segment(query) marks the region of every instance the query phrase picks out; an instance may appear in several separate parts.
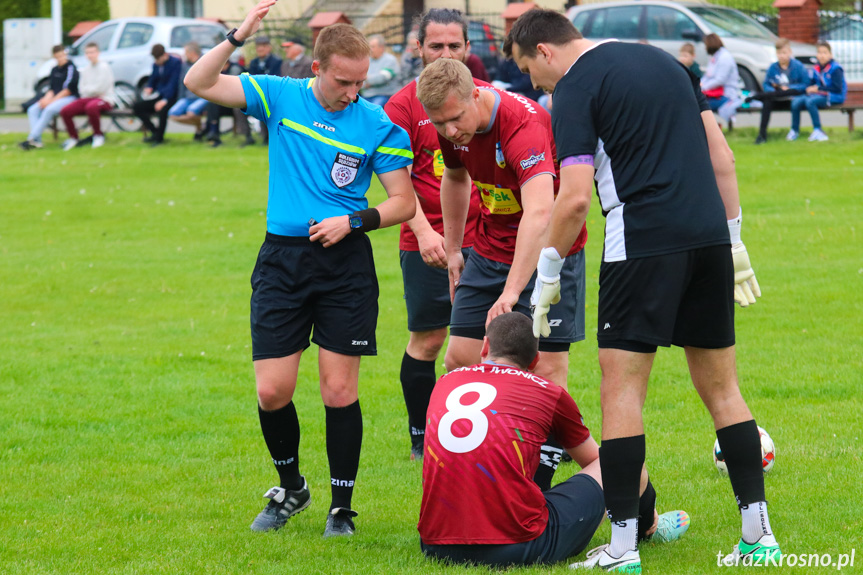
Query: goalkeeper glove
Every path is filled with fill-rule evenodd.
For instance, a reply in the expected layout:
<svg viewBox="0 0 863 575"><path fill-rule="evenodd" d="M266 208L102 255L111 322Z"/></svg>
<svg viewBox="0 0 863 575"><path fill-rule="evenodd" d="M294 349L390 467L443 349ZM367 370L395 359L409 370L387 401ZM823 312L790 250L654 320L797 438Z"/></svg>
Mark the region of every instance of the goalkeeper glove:
<svg viewBox="0 0 863 575"><path fill-rule="evenodd" d="M560 273L565 259L561 258L556 249L552 247L542 249L537 266L537 275L533 292L530 300L532 311L534 337L548 337L550 333L550 328L547 317L551 305L560 302Z"/></svg>
<svg viewBox="0 0 863 575"><path fill-rule="evenodd" d="M745 245L741 242L740 233L742 222L742 208L738 217L727 222L731 239L731 247L735 277L734 298L736 302L745 307L756 302L756 298L761 296L760 288L754 274Z"/></svg>

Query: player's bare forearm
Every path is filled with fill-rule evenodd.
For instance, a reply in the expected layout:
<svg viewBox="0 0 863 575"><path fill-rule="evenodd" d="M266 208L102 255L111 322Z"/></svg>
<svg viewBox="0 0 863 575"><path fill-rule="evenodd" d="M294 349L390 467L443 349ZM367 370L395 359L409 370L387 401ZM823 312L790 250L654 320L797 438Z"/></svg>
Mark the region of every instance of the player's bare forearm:
<svg viewBox="0 0 863 575"><path fill-rule="evenodd" d="M597 444L593 437L591 436L581 444L573 448L565 450L582 469L599 459L599 449Z"/></svg>
<svg viewBox="0 0 863 575"><path fill-rule="evenodd" d="M551 174L541 174L528 181L521 189L523 214L519 223L513 260L502 295L517 298L526 287L535 270L539 255L545 241L554 201L553 180Z"/></svg>
<svg viewBox="0 0 863 575"><path fill-rule="evenodd" d="M455 169L445 168L441 183L441 192L440 196L444 228L445 248L448 256L461 250L464 238L464 231L469 207L471 187L470 177L466 169L462 168Z"/></svg>
<svg viewBox="0 0 863 575"><path fill-rule="evenodd" d="M727 220L736 218L740 209L739 191L736 173L734 155L711 111L706 111L701 113L707 137L710 156L719 190L725 209Z"/></svg>
<svg viewBox="0 0 863 575"><path fill-rule="evenodd" d="M404 222L414 217L416 208L416 198L407 168L401 168L377 175L387 194L388 198L376 207L381 217L380 228L384 228Z"/></svg>
<svg viewBox="0 0 863 575"><path fill-rule="evenodd" d="M561 168L561 182L559 191L554 203L546 246L554 247L561 257L565 257L575 242L586 220L590 205L593 186L594 168L590 165L577 164Z"/></svg>
<svg viewBox="0 0 863 575"><path fill-rule="evenodd" d="M216 46L200 58L190 69L184 79L184 85L195 94L208 100L227 107L242 108L246 106L245 96L240 79L234 76L221 75L221 70L236 47L226 40ZM248 14L233 36L238 41L243 42L250 38L258 29L262 20L277 0L261 0Z"/></svg>

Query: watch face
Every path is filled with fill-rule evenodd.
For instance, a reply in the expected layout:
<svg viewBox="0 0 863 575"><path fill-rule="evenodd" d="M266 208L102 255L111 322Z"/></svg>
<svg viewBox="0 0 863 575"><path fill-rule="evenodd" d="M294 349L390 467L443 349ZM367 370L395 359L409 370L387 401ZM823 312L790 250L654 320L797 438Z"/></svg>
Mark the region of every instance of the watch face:
<svg viewBox="0 0 863 575"><path fill-rule="evenodd" d="M350 227L353 229L358 229L362 227L362 218L357 215L353 215L349 217Z"/></svg>

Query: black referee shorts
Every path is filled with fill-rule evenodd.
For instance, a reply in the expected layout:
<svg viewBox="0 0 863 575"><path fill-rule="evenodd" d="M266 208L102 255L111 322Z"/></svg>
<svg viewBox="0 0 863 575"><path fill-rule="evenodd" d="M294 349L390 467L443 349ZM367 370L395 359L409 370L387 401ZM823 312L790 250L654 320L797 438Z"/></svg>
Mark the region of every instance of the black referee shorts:
<svg viewBox="0 0 863 575"><path fill-rule="evenodd" d="M725 348L734 345L734 273L731 251L728 245L701 248L683 252L616 262L602 262L600 270L598 312L598 346L642 353L654 353L657 346L688 346L711 349Z"/></svg>
<svg viewBox="0 0 863 575"><path fill-rule="evenodd" d="M365 234L349 235L333 246L325 248L318 242L312 242L306 237L287 237L268 234L262 246L251 278L252 290L250 319L254 360L289 356L310 346L309 337L314 327L311 340L321 348L340 354L355 356L376 354L375 332L378 313L378 286L371 244Z"/></svg>

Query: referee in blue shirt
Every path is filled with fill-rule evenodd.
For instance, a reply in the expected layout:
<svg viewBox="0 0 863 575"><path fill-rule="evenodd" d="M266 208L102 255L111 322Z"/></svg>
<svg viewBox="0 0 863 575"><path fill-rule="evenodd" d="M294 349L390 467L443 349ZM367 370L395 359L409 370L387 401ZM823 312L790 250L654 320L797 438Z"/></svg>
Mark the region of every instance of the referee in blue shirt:
<svg viewBox="0 0 863 575"><path fill-rule="evenodd" d="M266 124L272 136L269 149L270 170L266 237L252 275L251 326L261 429L281 481L264 495L271 500L251 525L254 531L275 530L311 503L310 491L298 465L300 430L293 398L301 355L313 340L319 347L320 389L326 412L326 438L332 496L324 537L354 533L351 499L358 468L362 434L362 419L358 397L360 356L376 354L375 332L378 310L378 288L368 231L398 224L413 217L416 203L407 168L413 159L408 134L389 120L381 108L357 97L369 67L370 49L364 37L354 26L336 25L322 30L315 45L312 79L295 79L270 76L227 76L219 73L232 52L254 34L276 0L263 0L248 14L242 25L197 62L185 77L185 85L196 94L224 106L239 108ZM389 197L375 208L369 208L365 197L374 171Z"/></svg>

